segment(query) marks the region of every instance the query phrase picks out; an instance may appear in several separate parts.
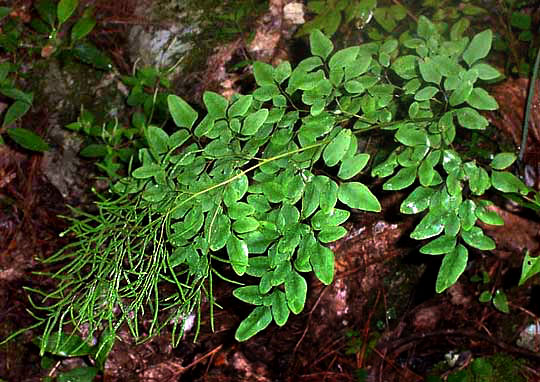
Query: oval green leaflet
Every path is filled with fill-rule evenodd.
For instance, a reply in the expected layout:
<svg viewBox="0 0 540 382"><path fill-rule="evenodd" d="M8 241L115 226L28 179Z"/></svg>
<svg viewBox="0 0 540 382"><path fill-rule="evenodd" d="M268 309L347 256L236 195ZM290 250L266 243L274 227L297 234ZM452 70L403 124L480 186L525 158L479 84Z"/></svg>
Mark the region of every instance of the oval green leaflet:
<svg viewBox="0 0 540 382"><path fill-rule="evenodd" d="M441 293L456 282L459 277L464 271L466 267L468 259L468 251L463 245L459 244L452 252L445 255L442 262L437 278L436 285L436 289L437 293Z"/></svg>
<svg viewBox="0 0 540 382"><path fill-rule="evenodd" d="M236 331L235 336L236 341L244 341L252 337L259 332L265 329L271 323L272 319L272 313L270 307L266 306L259 306L254 309L240 324Z"/></svg>
<svg viewBox="0 0 540 382"><path fill-rule="evenodd" d="M344 183L339 186L338 195L338 199L343 203L350 207L372 212L381 212L381 206L378 200L368 188L364 184L357 182L347 182L349 183Z"/></svg>

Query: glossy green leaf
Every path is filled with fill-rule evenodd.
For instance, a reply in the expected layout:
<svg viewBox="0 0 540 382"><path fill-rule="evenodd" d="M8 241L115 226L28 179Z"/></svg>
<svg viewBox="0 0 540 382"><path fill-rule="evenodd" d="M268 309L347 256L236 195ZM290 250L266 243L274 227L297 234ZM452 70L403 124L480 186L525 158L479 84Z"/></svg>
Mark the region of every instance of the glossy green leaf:
<svg viewBox="0 0 540 382"><path fill-rule="evenodd" d="M420 252L424 254L430 254L435 255L446 254L454 250L456 243L456 238L457 237L453 236L444 235L437 238L420 248Z"/></svg>
<svg viewBox="0 0 540 382"><path fill-rule="evenodd" d="M493 204L491 202L485 201L480 201L479 205L475 211L476 216L485 224L496 225L500 226L504 225L504 221L500 215L496 211L488 208Z"/></svg>
<svg viewBox="0 0 540 382"><path fill-rule="evenodd" d="M342 161L338 174L338 177L344 180L347 180L355 176L362 171L369 161L370 155L365 153L361 153L351 157L347 158Z"/></svg>
<svg viewBox="0 0 540 382"><path fill-rule="evenodd" d="M323 59L327 58L333 50L334 48L332 41L324 34L319 30L315 29L310 35L310 48L313 55L319 56Z"/></svg>
<svg viewBox="0 0 540 382"><path fill-rule="evenodd" d="M337 183L330 179L326 178L327 181L323 183L322 187L320 187L320 191L319 204L322 211L326 212L330 212L334 207L338 199L338 187ZM322 177L317 178L321 179Z"/></svg>
<svg viewBox="0 0 540 382"><path fill-rule="evenodd" d="M464 127L468 129L475 130L482 130L486 128L489 124L485 117L481 115L475 110L469 107L465 107L456 110L456 116L457 114L459 124Z"/></svg>
<svg viewBox="0 0 540 382"><path fill-rule="evenodd" d="M40 136L33 132L24 128L7 128L7 133L12 140L24 148L29 150L41 152L46 151L50 148L48 145Z"/></svg>
<svg viewBox="0 0 540 382"><path fill-rule="evenodd" d="M266 306L259 306L254 309L240 324L236 331L235 335L235 339L240 342L245 341L252 337L259 332L267 328L272 320L272 313L270 307Z"/></svg>
<svg viewBox="0 0 540 382"><path fill-rule="evenodd" d="M169 95L167 98L168 107L171 115L176 126L191 129L197 118L198 114L190 105L181 98L175 95Z"/></svg>
<svg viewBox="0 0 540 382"><path fill-rule="evenodd" d="M466 101L469 105L479 110L498 110L498 104L494 97L493 97L485 90L481 88L474 88L470 94Z"/></svg>
<svg viewBox="0 0 540 382"><path fill-rule="evenodd" d="M432 99L439 91L439 89L433 86L426 86L420 90L415 94L414 99L417 101L424 101Z"/></svg>
<svg viewBox="0 0 540 382"><path fill-rule="evenodd" d="M78 5L78 0L60 0L57 7L57 16L60 23L61 24L62 24L69 19L76 9Z"/></svg>
<svg viewBox="0 0 540 382"><path fill-rule="evenodd" d="M105 329L101 334L97 346L93 348L94 354L93 354L96 364L97 368L100 370L104 370L106 362L110 352L114 345L116 338L116 334L113 330L109 329Z"/></svg>
<svg viewBox="0 0 540 382"><path fill-rule="evenodd" d="M290 311L294 314L299 314L303 309L305 304L307 293L307 283L305 279L299 274L295 271L291 271L285 281L285 292L288 304Z"/></svg>
<svg viewBox="0 0 540 382"><path fill-rule="evenodd" d="M409 195L401 204L400 208L400 212L406 214L415 214L423 211L430 206L429 204L434 191L432 188L428 188L420 186L413 190Z"/></svg>
<svg viewBox="0 0 540 382"><path fill-rule="evenodd" d="M381 206L378 200L368 188L364 184L357 182L349 182L347 183L343 183L339 186L338 197L340 201L350 207L372 212L381 212Z"/></svg>
<svg viewBox="0 0 540 382"><path fill-rule="evenodd" d="M414 239L419 240L430 238L439 235L444 229L444 223L443 214L439 211L434 210L428 212L418 224L410 235L410 237Z"/></svg>
<svg viewBox="0 0 540 382"><path fill-rule="evenodd" d="M512 174L508 172L492 171L491 178L491 182L494 188L502 192L513 193L517 193L528 194L528 188L524 185L522 181Z"/></svg>
<svg viewBox="0 0 540 382"><path fill-rule="evenodd" d="M426 130L422 128L416 128L411 124L405 124L396 131L395 137L397 141L407 146L428 145L428 136Z"/></svg>
<svg viewBox="0 0 540 382"><path fill-rule="evenodd" d="M210 246L211 251L218 251L225 246L231 234L230 227L231 226L229 217L225 215L219 214L212 224L211 234L209 238Z"/></svg>
<svg viewBox="0 0 540 382"><path fill-rule="evenodd" d="M241 132L245 135L254 135L260 128L267 119L269 113L268 109L263 108L255 112L250 114L245 118Z"/></svg>
<svg viewBox="0 0 540 382"><path fill-rule="evenodd" d="M289 313L289 309L285 293L277 289L273 292L271 301L272 301L271 305L272 313L274 320L278 326L282 326L288 321Z"/></svg>
<svg viewBox="0 0 540 382"><path fill-rule="evenodd" d="M304 193L302 197L302 211L301 213L303 218L309 217L319 207L320 193L319 189L314 182L309 182L306 186Z"/></svg>
<svg viewBox="0 0 540 382"><path fill-rule="evenodd" d="M388 180L383 184L383 190L400 190L408 187L413 184L416 178L417 172L417 167L407 167L399 170L398 173Z"/></svg>
<svg viewBox="0 0 540 382"><path fill-rule="evenodd" d="M494 296L493 297L493 304L497 310L498 310L504 313L508 313L510 312L506 295L502 290L498 289L497 289Z"/></svg>
<svg viewBox="0 0 540 382"><path fill-rule="evenodd" d="M330 69L340 68L344 68L354 63L358 54L360 49L359 46L352 46L338 51L333 54L328 63Z"/></svg>
<svg viewBox="0 0 540 382"><path fill-rule="evenodd" d="M227 99L219 94L214 92L209 91L205 91L203 95L203 101L207 109L209 115L210 115L214 118L224 118L226 115L226 111L229 103Z"/></svg>
<svg viewBox="0 0 540 382"><path fill-rule="evenodd" d="M465 200L461 205L459 209L459 216L461 220L461 224L464 231L468 231L473 228L475 223L476 223L477 217L475 213L476 208L476 204L471 200Z"/></svg>
<svg viewBox="0 0 540 382"><path fill-rule="evenodd" d="M248 261L248 267L245 273L251 276L258 277L262 277L263 274L270 268L270 264L268 256L257 256L255 257L250 257Z"/></svg>
<svg viewBox="0 0 540 382"><path fill-rule="evenodd" d="M310 263L314 272L316 276L323 284L328 285L333 281L334 273L334 253L328 248L324 246L319 244L315 244L312 248L313 251L309 257Z"/></svg>
<svg viewBox="0 0 540 382"><path fill-rule="evenodd" d="M27 102L20 100L16 100L7 110L4 116L3 127L9 126L15 121L20 118L27 113L31 106L31 104Z"/></svg>
<svg viewBox="0 0 540 382"><path fill-rule="evenodd" d="M473 227L467 231L463 231L461 235L464 242L473 247L482 250L493 250L496 246L494 241L489 237L484 234L481 228L477 227Z"/></svg>
<svg viewBox="0 0 540 382"><path fill-rule="evenodd" d="M94 28L96 24L95 18L91 16L87 16L81 18L76 22L71 31L71 39L74 41L79 40L83 38L89 34Z"/></svg>
<svg viewBox="0 0 540 382"><path fill-rule="evenodd" d="M328 226L322 228L317 237L320 242L325 243L329 243L333 242L342 238L347 234L347 230L341 226Z"/></svg>
<svg viewBox="0 0 540 382"><path fill-rule="evenodd" d="M437 278L436 285L436 292L441 293L449 287L453 285L465 270L468 260L468 252L466 248L460 244L453 251L445 255L442 262Z"/></svg>
<svg viewBox="0 0 540 382"><path fill-rule="evenodd" d="M540 272L540 256L532 257L529 255L529 251L526 251L525 256L523 260L521 274L519 282L519 286L523 285L527 280Z"/></svg>
<svg viewBox="0 0 540 382"><path fill-rule="evenodd" d="M469 65L469 67L479 60L487 56L491 48L492 40L493 36L492 31L488 29L475 35L471 41L471 42L463 54L463 58L465 62Z"/></svg>
<svg viewBox="0 0 540 382"><path fill-rule="evenodd" d="M53 333L48 337L46 342L42 344L42 348L45 352L64 357L73 357L89 355L93 353L92 347L80 337L76 335L63 332L59 332L57 333Z"/></svg>
<svg viewBox="0 0 540 382"><path fill-rule="evenodd" d="M270 65L264 62L256 61L253 65L253 71L256 83L260 86L270 85L274 85L273 74L274 68Z"/></svg>
<svg viewBox="0 0 540 382"><path fill-rule="evenodd" d="M236 232L240 233L244 233L256 230L259 226L259 223L257 219L247 216L249 217L244 217L235 221L232 226L233 230Z"/></svg>
<svg viewBox="0 0 540 382"><path fill-rule="evenodd" d="M496 170L503 170L510 166L514 163L517 158L517 156L513 153L509 152L505 152L503 153L499 153L495 155L490 164L491 167Z"/></svg>
<svg viewBox="0 0 540 382"><path fill-rule="evenodd" d="M229 107L228 114L229 118L244 116L248 111L252 104L253 100L253 95L242 95Z"/></svg>
<svg viewBox="0 0 540 382"><path fill-rule="evenodd" d="M351 130L347 129L342 129L339 133L325 148L323 152L323 158L326 164L330 167L335 166L344 156L348 150L351 142L351 138L352 134Z"/></svg>
<svg viewBox="0 0 540 382"><path fill-rule="evenodd" d="M237 288L233 291L233 295L240 300L249 304L256 305L263 305L263 296L260 294L258 285L248 285L250 286L245 286Z"/></svg>
<svg viewBox="0 0 540 382"><path fill-rule="evenodd" d="M243 240L238 239L235 235L231 235L228 240L226 246L229 258L234 271L240 276L245 273L248 265L248 248L246 244Z"/></svg>

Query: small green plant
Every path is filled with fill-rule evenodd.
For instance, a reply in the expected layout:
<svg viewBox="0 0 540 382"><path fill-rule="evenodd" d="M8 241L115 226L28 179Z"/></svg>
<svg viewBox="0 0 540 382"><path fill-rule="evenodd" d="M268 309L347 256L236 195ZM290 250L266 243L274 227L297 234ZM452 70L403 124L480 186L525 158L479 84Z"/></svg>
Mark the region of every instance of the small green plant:
<svg viewBox="0 0 540 382"><path fill-rule="evenodd" d="M419 252L444 256L435 287L440 293L456 282L468 263L468 247L490 251L496 245L476 223L502 224L502 220L483 196L490 187L504 193L529 194L529 189L507 169L516 159L515 153L498 153L487 161L460 150L459 138L486 127L489 123L478 111L497 109L497 102L481 87L483 83L501 77L498 71L483 61L490 51L493 34L488 29L469 38L452 26L448 40L429 19L420 16L415 34L406 31L399 39L389 38L335 51L332 41L317 29L310 34L311 55L293 68L286 60L276 67L257 61L252 67L257 87L252 94L238 95L230 102L215 92L206 92L202 98L208 112L202 116L181 98L172 94L166 97L167 108L176 128L158 127L145 119L142 128L146 143L130 161L129 175L119 179L96 204L96 215L75 210L67 233L76 240L44 262L57 269L48 275L59 283L53 292L31 291L42 297L35 306L43 313L42 353L54 333L77 330L84 324L89 334L105 329L114 332L125 322L135 338L150 338L167 325L173 325L173 344L180 340L187 315L196 312L200 323L202 302L207 300L213 325L215 277L239 285L232 294L255 308L238 326L235 337L239 341L247 340L273 322L281 326L303 310L308 292L307 276L311 273L326 285L334 278L334 254L326 245L348 234L343 225L354 209L379 213L381 206L372 191L360 180L370 171L373 176L387 178L382 187L389 192L414 188L400 206L403 214L423 214L410 237L426 241ZM387 152L381 148L375 163L367 139L375 133L392 137L394 142ZM146 313L152 316L151 324L143 329L138 325Z"/></svg>
<svg viewBox="0 0 540 382"><path fill-rule="evenodd" d="M104 369L107 357L114 343L115 338L114 333L105 330L100 337L97 345L92 345L78 336L73 334L57 333L52 334L44 345L43 350L46 354L42 357L41 364L42 369L49 369L53 370L58 360L73 357L88 357L94 366L85 366L73 368L69 370L58 373L55 378L48 376L43 379L46 382L51 382L55 380L58 382L92 382L97 374ZM36 343L43 345L37 337Z"/></svg>
<svg viewBox="0 0 540 382"><path fill-rule="evenodd" d="M111 62L103 53L90 43L85 41L85 37L92 31L96 24L91 8L87 8L82 16L73 24L69 24L79 4L77 0L63 0L56 2L49 0L42 0L35 3L34 7L40 17L31 18L30 25L34 31L29 30L22 22L15 17L9 17L12 7L0 7L0 19L2 30L0 37L0 45L13 60L0 63L0 93L12 101L3 116L3 121L0 130L0 144L4 144L4 133L17 144L26 149L40 152L48 150L48 145L41 137L34 132L26 128L12 126L19 120L31 109L33 101L33 92L21 90L18 80L21 75L20 68L21 63L31 64L35 55L39 53L41 57L46 58L68 52L80 60L102 69L111 69ZM64 41L63 34L70 34L70 40L67 45Z"/></svg>

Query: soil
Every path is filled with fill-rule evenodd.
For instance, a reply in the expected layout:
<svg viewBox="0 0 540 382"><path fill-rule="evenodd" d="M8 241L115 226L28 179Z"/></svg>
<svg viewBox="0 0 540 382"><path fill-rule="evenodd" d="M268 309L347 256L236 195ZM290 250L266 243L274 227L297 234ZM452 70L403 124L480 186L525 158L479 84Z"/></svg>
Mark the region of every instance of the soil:
<svg viewBox="0 0 540 382"><path fill-rule="evenodd" d="M540 218L511 202L499 199L496 208L505 221L504 227L484 227L497 244L497 249L488 253L471 251L468 267L458 283L442 294L435 294L434 286L440 260L437 256L421 255L418 250L421 245L408 237L418 217L407 217L399 213L399 206L406 194L382 192L378 183L372 183L383 206L383 215L356 211L347 226L349 235L330 246L336 255L336 277L332 285L324 286L314 278L309 279L309 295L303 313L291 317L284 327L273 325L246 342L236 343L233 332L250 307L232 297L230 284L215 284L217 302L226 308L216 311L214 332L205 321L196 340L194 331L188 331L178 347L172 348L170 330L143 344L134 344L126 328L121 329L103 372L95 381L256 381L260 382L327 381L422 381L454 353L457 361L450 370L466 369L474 359L501 353L522 361L519 372L531 381L540 381L540 354L515 345L520 331L532 322L538 322L540 314L540 284L533 280L517 288L524 248L535 254L540 248ZM59 216L69 214L68 204L83 205L93 196L88 190L96 184L92 162L76 162L77 187L62 189L45 174L55 170L46 157L9 145L0 145L0 338L32 324L34 320L27 310L31 307L25 288L45 286L50 281L32 272L40 269L39 259L46 258L68 242L59 235L66 227L66 221ZM289 55L293 26L279 10L292 1L270 0L269 11L254 21L255 36L249 44L241 38L217 47L207 60L208 67L188 78L205 78L195 88L194 99L209 87L228 96L242 88L249 71L228 72L227 68L246 51L253 57L275 63ZM39 381L74 367L92 364L87 358L54 358L54 368L42 368L38 347L32 342L40 331L30 330L0 348L0 381ZM489 117L498 135L519 145L520 122L525 102L527 81L517 78L492 87L502 109ZM536 99L532 117L534 121L529 146L533 147L526 155L531 185L539 185L538 149L540 126L540 102ZM480 294L486 290L492 293L503 288L508 298L511 314L502 313L489 304L478 302ZM119 37L110 45L98 36L101 46L108 48L120 67L129 67ZM39 120L42 131L49 129L48 113L39 110L24 120ZM122 12L128 12L134 6L127 0L122 3ZM118 29L118 36L125 36L126 30ZM179 86L190 86L185 80Z"/></svg>

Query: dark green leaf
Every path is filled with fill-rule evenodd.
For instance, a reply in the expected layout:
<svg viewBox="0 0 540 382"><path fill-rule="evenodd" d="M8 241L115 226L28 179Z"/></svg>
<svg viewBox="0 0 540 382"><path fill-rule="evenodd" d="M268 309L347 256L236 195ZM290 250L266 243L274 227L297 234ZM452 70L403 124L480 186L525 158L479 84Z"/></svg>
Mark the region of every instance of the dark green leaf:
<svg viewBox="0 0 540 382"><path fill-rule="evenodd" d="M60 23L61 24L62 24L69 19L77 7L78 5L78 0L62 0L58 3L57 12L57 16Z"/></svg>
<svg viewBox="0 0 540 382"><path fill-rule="evenodd" d="M267 119L269 112L268 110L263 108L255 112L250 114L245 118L242 129L241 131L243 135L252 135L256 133Z"/></svg>
<svg viewBox="0 0 540 382"><path fill-rule="evenodd" d="M461 224L464 231L468 231L473 227L476 222L477 218L475 212L476 208L476 204L471 200L465 200L461 205L459 209L459 216L461 220Z"/></svg>
<svg viewBox="0 0 540 382"><path fill-rule="evenodd" d="M59 373L57 379L56 377L57 382L92 382L98 373L98 369L94 367L89 367L86 366L82 367L77 367L65 372Z"/></svg>
<svg viewBox="0 0 540 382"><path fill-rule="evenodd" d="M443 260L437 277L436 288L437 293L441 293L449 287L455 284L460 275L464 272L468 261L468 252L466 248L460 244L459 244L453 252L446 254Z"/></svg>
<svg viewBox="0 0 540 382"><path fill-rule="evenodd" d="M4 117L3 126L4 127L11 125L15 121L20 118L27 113L31 106L31 104L27 102L20 100L16 100L8 109Z"/></svg>
<svg viewBox="0 0 540 382"><path fill-rule="evenodd" d="M190 105L181 98L175 95L169 95L167 98L168 107L171 115L176 126L191 129L197 118L198 114Z"/></svg>
<svg viewBox="0 0 540 382"><path fill-rule="evenodd" d="M343 227L339 226L328 226L322 228L317 237L320 242L325 243L329 243L338 240L342 238L347 234L347 230Z"/></svg>
<svg viewBox="0 0 540 382"><path fill-rule="evenodd" d="M289 308L287 304L287 301L285 293L277 289L272 293L272 302L271 307L274 320L278 326L283 326L287 322L289 315Z"/></svg>
<svg viewBox="0 0 540 382"><path fill-rule="evenodd" d="M517 158L517 157L514 153L508 152L504 152L506 153L500 153L496 155L495 156L491 162L490 165L493 169L498 170L503 170L513 164Z"/></svg>
<svg viewBox="0 0 540 382"><path fill-rule="evenodd" d="M339 186L338 197L340 201L350 207L372 212L381 212L381 206L378 200L368 188L364 184L357 182L349 182L347 183L343 183Z"/></svg>
<svg viewBox="0 0 540 382"><path fill-rule="evenodd" d="M408 214L415 214L423 211L430 206L429 204L434 191L432 188L428 188L419 186L402 202L400 209L401 213Z"/></svg>
<svg viewBox="0 0 540 382"><path fill-rule="evenodd" d="M80 337L76 335L62 332L55 332L48 337L46 343L43 343L41 347L45 352L64 357L72 357L90 355L93 351L90 345Z"/></svg>
<svg viewBox="0 0 540 382"><path fill-rule="evenodd" d="M435 255L446 254L454 250L456 243L456 236L450 236L444 235L437 238L420 248L420 252L424 254L430 254Z"/></svg>
<svg viewBox="0 0 540 382"><path fill-rule="evenodd" d="M209 238L210 248L213 252L225 247L225 246L231 234L230 227L230 219L226 216L220 214L215 220L212 225L211 234Z"/></svg>
<svg viewBox="0 0 540 382"><path fill-rule="evenodd" d="M233 295L240 300L249 304L256 305L263 305L263 296L260 294L258 285L248 285L250 286L245 286L237 288L233 291Z"/></svg>
<svg viewBox="0 0 540 382"><path fill-rule="evenodd" d="M86 16L88 17L83 17L78 20L74 26L71 31L71 39L74 41L79 40L83 38L89 34L94 28L96 24L95 18L91 16Z"/></svg>
<svg viewBox="0 0 540 382"><path fill-rule="evenodd" d="M41 152L46 151L50 148L48 145L40 136L33 132L24 128L8 128L7 133L11 139L24 148L29 150Z"/></svg>
<svg viewBox="0 0 540 382"><path fill-rule="evenodd" d="M413 184L416 178L417 172L416 174L417 168L415 167L407 167L399 170L398 173L391 178L383 184L383 190L400 190L406 188L412 184Z"/></svg>
<svg viewBox="0 0 540 382"><path fill-rule="evenodd" d="M456 106L463 103L463 102L467 101L473 90L473 84L469 81L461 81L457 87L452 93L449 98L449 102L451 106Z"/></svg>
<svg viewBox="0 0 540 382"><path fill-rule="evenodd" d="M339 133L325 148L323 152L323 158L326 164L331 167L339 163L348 150L351 142L352 131L348 129L342 129Z"/></svg>
<svg viewBox="0 0 540 382"><path fill-rule="evenodd" d="M430 238L439 235L444 229L444 222L443 215L440 211L436 210L430 210L419 223L414 230L410 235L411 238L418 240Z"/></svg>
<svg viewBox="0 0 540 382"><path fill-rule="evenodd" d="M316 276L323 284L328 285L333 281L334 273L334 255L332 251L328 248L324 246L319 244L315 244L312 248L313 252L311 254L309 258L314 272Z"/></svg>
<svg viewBox="0 0 540 382"><path fill-rule="evenodd" d="M482 250L493 250L496 246L494 241L489 237L484 234L481 228L477 227L473 227L467 231L463 231L461 235L464 241L469 245L475 248Z"/></svg>
<svg viewBox="0 0 540 382"><path fill-rule="evenodd" d="M149 126L147 130L147 138L149 145L150 149L154 152L159 154L167 152L168 148L168 143L169 137L167 133L162 129L158 127L154 126Z"/></svg>
<svg viewBox="0 0 540 382"><path fill-rule="evenodd" d="M435 87L431 86L427 86L415 93L414 99L417 101L423 101L432 99L439 91L439 89Z"/></svg>
<svg viewBox="0 0 540 382"><path fill-rule="evenodd" d="M417 77L416 68L416 64L418 57L413 55L405 55L398 58L392 63L391 67L400 77L408 80Z"/></svg>
<svg viewBox="0 0 540 382"><path fill-rule="evenodd" d="M294 314L299 314L303 310L307 294L307 282L301 275L294 271L291 271L285 281L285 291L288 304L290 311Z"/></svg>
<svg viewBox="0 0 540 382"><path fill-rule="evenodd" d="M320 187L320 195L319 202L321 210L325 212L330 212L332 208L334 208L338 198L338 185L332 180L328 178L324 177L317 177L316 180L322 179L326 179L327 181L322 183L322 187Z"/></svg>
<svg viewBox="0 0 540 382"><path fill-rule="evenodd" d="M238 239L235 235L231 235L228 240L226 246L229 258L232 266L234 270L239 276L243 275L246 271L248 264L248 248L246 244L243 240Z"/></svg>
<svg viewBox="0 0 540 382"><path fill-rule="evenodd" d="M226 112L228 105L228 100L224 97L217 93L209 91L205 91L203 95L203 101L208 111L208 114L215 118L223 118L226 116Z"/></svg>
<svg viewBox="0 0 540 382"><path fill-rule="evenodd" d="M468 129L477 130L482 130L486 128L489 124L487 120L475 110L469 107L465 107L456 110L456 114L458 118L460 125Z"/></svg>
<svg viewBox="0 0 540 382"><path fill-rule="evenodd" d="M232 226L233 230L239 233L244 233L256 230L259 226L259 223L255 218L247 216L249 217L244 217L235 221Z"/></svg>
<svg viewBox="0 0 540 382"><path fill-rule="evenodd" d="M265 329L271 323L272 319L272 315L270 307L264 306L259 306L254 309L240 324L236 331L235 335L235 339L241 342L246 340L250 338L259 332Z"/></svg>
<svg viewBox="0 0 540 382"><path fill-rule="evenodd" d="M245 115L249 109L253 101L253 95L241 95L231 106L228 111L229 118L239 117Z"/></svg>
<svg viewBox="0 0 540 382"><path fill-rule="evenodd" d="M411 124L403 124L397 131L395 135L396 140L403 144L407 146L428 145L428 136L426 130L422 128L416 128Z"/></svg>
<svg viewBox="0 0 540 382"><path fill-rule="evenodd" d="M338 51L334 53L330 59L328 64L330 69L339 68L344 68L354 63L359 52L359 46L353 46Z"/></svg>
<svg viewBox="0 0 540 382"><path fill-rule="evenodd" d="M338 177L344 180L347 180L353 177L363 170L366 165L369 161L370 155L365 153L361 153L356 155L352 157L347 158L342 161L338 174Z"/></svg>
<svg viewBox="0 0 540 382"><path fill-rule="evenodd" d="M103 144L90 144L86 146L78 153L83 157L87 157L91 158L104 157L108 154L108 150L107 145Z"/></svg>
<svg viewBox="0 0 540 382"><path fill-rule="evenodd" d="M519 282L519 286L523 285L527 280L540 272L540 256L536 257L532 257L529 255L529 251L527 251L523 260L521 274Z"/></svg>
<svg viewBox="0 0 540 382"><path fill-rule="evenodd" d="M274 85L273 74L274 68L270 65L264 62L256 61L253 65L253 70L256 83L260 86L270 85Z"/></svg>
<svg viewBox="0 0 540 382"><path fill-rule="evenodd" d="M73 55L83 62L91 65L99 69L106 70L112 69L112 62L110 58L98 48L92 44L86 41L77 43L72 49Z"/></svg>
<svg viewBox="0 0 540 382"><path fill-rule="evenodd" d="M504 313L509 313L509 308L507 299L506 295L502 290L498 289L497 289L493 298L493 304L497 310L498 310Z"/></svg>
<svg viewBox="0 0 540 382"><path fill-rule="evenodd" d="M522 181L512 174L508 172L492 171L491 178L491 182L494 188L502 192L515 193L528 194L528 188L524 185Z"/></svg>

